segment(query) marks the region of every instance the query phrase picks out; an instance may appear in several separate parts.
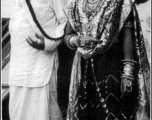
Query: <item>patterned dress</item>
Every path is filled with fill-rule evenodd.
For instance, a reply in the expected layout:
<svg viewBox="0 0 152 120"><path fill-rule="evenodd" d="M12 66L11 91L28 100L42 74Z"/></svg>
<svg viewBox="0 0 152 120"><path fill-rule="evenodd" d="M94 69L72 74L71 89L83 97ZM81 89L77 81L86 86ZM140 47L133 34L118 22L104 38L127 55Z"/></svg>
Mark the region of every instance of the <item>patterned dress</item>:
<svg viewBox="0 0 152 120"><path fill-rule="evenodd" d="M67 120L135 120L135 116L137 111L136 106L149 106L149 100L149 64L147 60L147 56L145 50L142 33L136 9L131 0L101 0L97 5L95 10L89 12L84 9L86 4L86 0L71 0L68 5L67 10L67 15L72 28L77 35L90 36L98 39L104 41L101 43L97 43L95 48L91 49L84 48L80 47L77 48L74 59L71 77L70 89L69 94L69 103L67 116ZM134 84L132 93L122 96L121 97L120 86L122 70L122 66L120 61L123 59L122 36L121 31L125 24L129 20L132 22L133 26L134 52L134 59L139 63L136 67Z"/></svg>

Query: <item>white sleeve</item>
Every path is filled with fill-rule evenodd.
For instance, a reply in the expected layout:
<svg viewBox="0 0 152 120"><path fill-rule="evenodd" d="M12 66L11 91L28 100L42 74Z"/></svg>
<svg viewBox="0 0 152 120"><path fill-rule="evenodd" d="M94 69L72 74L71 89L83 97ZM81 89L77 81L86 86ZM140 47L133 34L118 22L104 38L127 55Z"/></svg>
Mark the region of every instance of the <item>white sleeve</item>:
<svg viewBox="0 0 152 120"><path fill-rule="evenodd" d="M62 4L60 0L52 0L52 5L51 5L55 13L58 23L58 25L55 29L55 35L52 37L58 38L56 37L60 37L64 35L64 29L67 22L67 20L66 16L62 7ZM63 40L64 39L58 40L50 40L46 38L45 39L45 50L47 51L51 51L57 48Z"/></svg>
<svg viewBox="0 0 152 120"><path fill-rule="evenodd" d="M52 40L44 38L46 39L44 39L45 43L45 51L52 51L56 49L63 41L64 40Z"/></svg>
<svg viewBox="0 0 152 120"><path fill-rule="evenodd" d="M60 36L64 35L64 29L67 22L67 18L65 13L63 9L63 7L61 1L62 0L52 0L52 6L56 16L58 23L58 25L55 29L55 33L56 35L54 36Z"/></svg>
<svg viewBox="0 0 152 120"><path fill-rule="evenodd" d="M36 32L37 33L40 35L42 35L42 34L38 28L36 24L33 20L31 13L27 5L26 0L20 0L20 2L22 6L22 7L24 10L25 12L26 10L26 14L25 14L27 19L28 19L32 27Z"/></svg>

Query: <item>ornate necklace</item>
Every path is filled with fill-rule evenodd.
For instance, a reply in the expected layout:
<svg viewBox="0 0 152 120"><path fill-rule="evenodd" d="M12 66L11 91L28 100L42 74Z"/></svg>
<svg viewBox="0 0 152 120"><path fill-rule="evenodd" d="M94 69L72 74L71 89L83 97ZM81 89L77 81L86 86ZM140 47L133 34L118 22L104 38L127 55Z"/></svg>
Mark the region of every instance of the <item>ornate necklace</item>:
<svg viewBox="0 0 152 120"><path fill-rule="evenodd" d="M97 7L100 1L101 0L93 0L94 2L87 0L85 7L86 11L90 12L91 11L95 10Z"/></svg>
<svg viewBox="0 0 152 120"><path fill-rule="evenodd" d="M96 32L95 32L97 28L96 29L96 25L97 25L99 21L99 17L101 14L103 10L102 11L101 6L104 6L105 1L101 0L98 1L100 2L97 2L97 9L94 10L89 13L93 13L89 15L91 15L92 16L88 16L88 11L86 11L86 6L87 0L79 0L78 4L79 16L80 14L79 18L80 16L80 22L82 25L82 31L81 31L85 37L86 36L89 34L93 34L91 35L95 37L96 36Z"/></svg>
<svg viewBox="0 0 152 120"><path fill-rule="evenodd" d="M100 1L101 0L86 0L89 2L87 3L94 4Z"/></svg>

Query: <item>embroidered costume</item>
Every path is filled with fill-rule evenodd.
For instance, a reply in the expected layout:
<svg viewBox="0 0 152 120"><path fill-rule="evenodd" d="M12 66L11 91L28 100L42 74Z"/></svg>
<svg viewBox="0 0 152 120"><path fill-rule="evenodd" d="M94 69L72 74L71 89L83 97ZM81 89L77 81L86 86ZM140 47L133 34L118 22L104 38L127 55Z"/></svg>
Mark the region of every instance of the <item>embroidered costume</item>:
<svg viewBox="0 0 152 120"><path fill-rule="evenodd" d="M70 0L66 8L66 12L71 26L72 35L71 35L65 40L70 49L76 49L75 56L73 62L69 95L69 103L67 115L67 120L135 120L136 115L138 111L138 105L146 108L145 113L148 114L149 108L150 83L149 82L149 62L148 62L140 24L138 14L135 6L131 0L99 0L93 10L89 7L86 7L87 0ZM123 39L122 29L127 27L132 29L134 60L123 60ZM122 95L120 90L121 78L127 78L127 91L132 91L126 95ZM89 44L84 40L80 40L82 36L95 38L94 43Z"/></svg>

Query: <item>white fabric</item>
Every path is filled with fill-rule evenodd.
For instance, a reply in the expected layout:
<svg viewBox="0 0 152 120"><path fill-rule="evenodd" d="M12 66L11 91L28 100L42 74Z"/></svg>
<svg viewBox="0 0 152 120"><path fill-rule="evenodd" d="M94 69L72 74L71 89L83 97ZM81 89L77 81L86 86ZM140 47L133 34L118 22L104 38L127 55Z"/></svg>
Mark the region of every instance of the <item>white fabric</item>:
<svg viewBox="0 0 152 120"><path fill-rule="evenodd" d="M10 93L9 108L10 120L62 120L61 112L57 103L57 91L53 90L52 89L52 85L57 86L50 81L46 86L36 88L18 87L10 86Z"/></svg>
<svg viewBox="0 0 152 120"><path fill-rule="evenodd" d="M34 87L38 87L46 85L50 78L52 70L53 71L57 72L58 66L58 56L57 47L62 40L55 46L54 47L54 42L45 38L46 43L50 42L47 45L47 49L45 49L49 51L41 51L34 48L29 45L26 40L30 36L34 41L36 38L34 34L38 32L29 21L28 17L26 16L31 16L28 9L26 9L21 5L25 3L25 0L15 0L15 5L14 14L11 19L10 22L9 27L11 38L11 51L10 66L9 79L9 83L10 85L19 86ZM65 15L62 9L62 5L59 0L31 0L31 3L34 9L37 18L43 28L48 35L52 37L55 37L59 35L62 35L64 31L63 31L67 20ZM54 63L55 67L53 68ZM40 34L42 33L37 33Z"/></svg>
<svg viewBox="0 0 152 120"><path fill-rule="evenodd" d="M145 43L145 45L149 61L151 64L151 9L150 11L151 7L151 0L149 0L145 3L140 4L137 6L137 10L138 10L141 23L141 25L144 37Z"/></svg>

